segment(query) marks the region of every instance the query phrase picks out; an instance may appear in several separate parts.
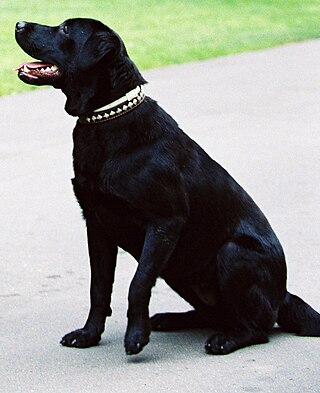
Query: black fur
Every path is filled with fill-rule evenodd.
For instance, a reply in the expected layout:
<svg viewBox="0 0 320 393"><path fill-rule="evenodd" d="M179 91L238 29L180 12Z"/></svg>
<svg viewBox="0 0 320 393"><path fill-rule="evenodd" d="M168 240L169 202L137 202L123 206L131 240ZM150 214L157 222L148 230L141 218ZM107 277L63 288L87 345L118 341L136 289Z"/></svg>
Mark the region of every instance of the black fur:
<svg viewBox="0 0 320 393"><path fill-rule="evenodd" d="M63 346L88 347L98 343L104 330L106 317L111 315L110 303L118 246L134 256L139 263L129 289L128 323L125 339L125 349L128 354L137 354L149 342L150 330L170 330L197 327L211 327L218 330L206 343L206 352L214 354L225 354L249 345L267 342L269 333L276 321L287 331L305 335L320 336L320 315L300 299L288 293L286 289L286 266L282 247L264 215L250 197L223 168L209 157L199 146L180 130L176 122L148 96L143 103L128 114L110 121L92 125L77 123L74 132L74 191L86 219L91 269L91 309L85 326L66 335L62 340ZM118 98L145 81L127 54L124 44L118 35L100 22L87 19L71 19L56 27L27 23L17 25L16 36L18 43L26 52L42 61L56 64L62 72L61 77L49 84L61 89L67 97L66 111L73 116L84 115ZM161 277L180 295L193 306L194 311L180 314L159 314L149 319L148 307L152 289L157 277ZM21 79L28 83L33 83L20 73ZM45 84L39 79L36 84Z"/></svg>

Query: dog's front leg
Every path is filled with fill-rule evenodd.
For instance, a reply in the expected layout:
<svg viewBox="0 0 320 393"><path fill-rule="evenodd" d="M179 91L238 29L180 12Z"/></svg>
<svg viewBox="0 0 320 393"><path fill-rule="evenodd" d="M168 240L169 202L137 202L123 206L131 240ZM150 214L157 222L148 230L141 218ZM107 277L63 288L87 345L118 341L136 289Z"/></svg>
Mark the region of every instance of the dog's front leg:
<svg viewBox="0 0 320 393"><path fill-rule="evenodd" d="M149 341L150 329L149 313L148 310L152 287L155 283L156 279L159 275L169 259L177 243L183 224L183 220L176 218L169 218L171 219L158 221L148 226L146 233L143 249L136 272L130 285L128 300L129 300L128 315L128 324L125 339L125 347L126 353L130 355L139 353Z"/></svg>
<svg viewBox="0 0 320 393"><path fill-rule="evenodd" d="M87 321L82 329L78 329L64 336L60 343L66 346L84 348L97 345L104 330L105 322L106 317L111 315L111 308L110 308L112 288L113 284L117 253L117 248L108 238L103 228L93 215L86 219L87 227L88 244L91 270L91 282L90 295L91 305L89 314Z"/></svg>

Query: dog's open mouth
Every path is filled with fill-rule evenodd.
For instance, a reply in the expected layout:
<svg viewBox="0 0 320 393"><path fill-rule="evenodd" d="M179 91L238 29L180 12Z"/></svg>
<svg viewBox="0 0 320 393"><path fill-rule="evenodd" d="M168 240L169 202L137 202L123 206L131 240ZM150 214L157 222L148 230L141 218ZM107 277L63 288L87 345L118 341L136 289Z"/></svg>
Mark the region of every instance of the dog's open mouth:
<svg viewBox="0 0 320 393"><path fill-rule="evenodd" d="M50 84L58 80L62 76L60 69L55 65L47 63L42 62L26 62L22 63L17 67L13 70L18 71L18 76L26 82L32 84L42 83L45 84Z"/></svg>

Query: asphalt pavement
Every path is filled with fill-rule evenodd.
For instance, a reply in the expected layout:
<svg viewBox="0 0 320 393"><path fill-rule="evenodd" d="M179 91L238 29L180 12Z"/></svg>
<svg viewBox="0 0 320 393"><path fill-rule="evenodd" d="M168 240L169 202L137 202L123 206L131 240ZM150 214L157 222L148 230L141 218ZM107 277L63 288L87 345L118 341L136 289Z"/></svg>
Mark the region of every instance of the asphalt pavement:
<svg viewBox="0 0 320 393"><path fill-rule="evenodd" d="M69 331L82 326L86 319L89 305L89 272L84 223L71 187L72 167L72 131L75 121L64 112L64 95L57 90L40 88L34 92L0 98L0 206L1 228L0 259L0 392L9 393L79 393L112 392L229 393L320 392L320 338L304 338L274 330L268 344L245 348L227 356L206 356L203 346L211 331L201 330L171 333L152 333L150 344L137 356L129 357L124 354L123 341L126 324L127 291L136 266L135 261L126 253L120 252L112 304L113 316L108 321L100 346L82 350L66 348L59 345L60 338ZM182 128L235 177L264 211L283 245L287 256L289 290L302 297L315 308L320 309L320 239L319 235L320 205L320 40L287 45L273 49L153 70L143 73L149 84L145 90L174 116ZM188 306L160 280L152 292L151 312L188 310Z"/></svg>

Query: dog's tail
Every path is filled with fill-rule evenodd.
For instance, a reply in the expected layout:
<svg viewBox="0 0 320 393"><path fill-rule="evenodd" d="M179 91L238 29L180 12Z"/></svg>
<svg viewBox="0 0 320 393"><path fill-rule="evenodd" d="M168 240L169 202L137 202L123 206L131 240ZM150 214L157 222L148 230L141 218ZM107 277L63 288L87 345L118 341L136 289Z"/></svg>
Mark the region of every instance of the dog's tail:
<svg viewBox="0 0 320 393"><path fill-rule="evenodd" d="M284 300L280 306L278 316L277 322L282 329L287 332L295 333L301 336L320 336L320 314L309 305L300 298L287 292Z"/></svg>

